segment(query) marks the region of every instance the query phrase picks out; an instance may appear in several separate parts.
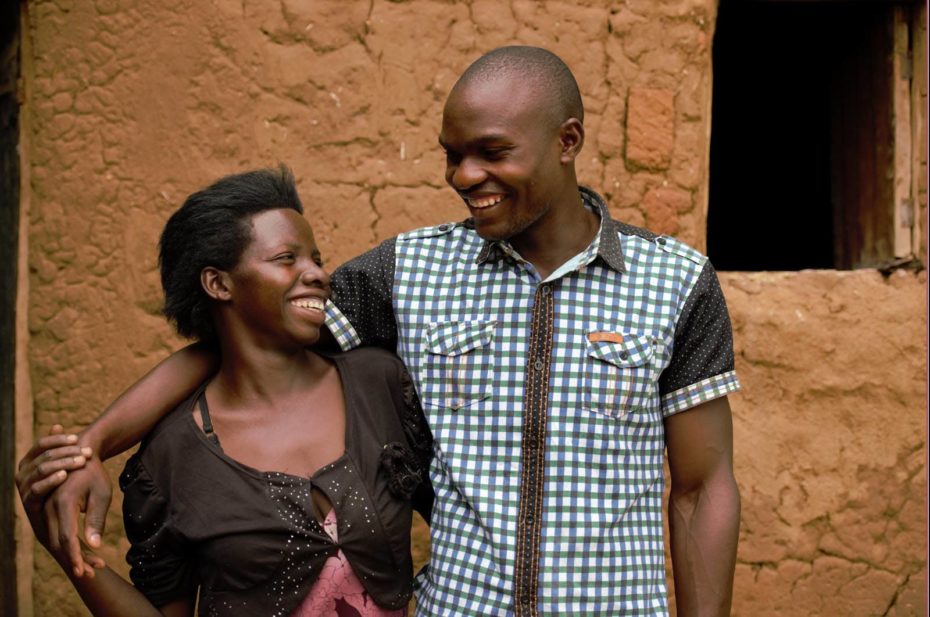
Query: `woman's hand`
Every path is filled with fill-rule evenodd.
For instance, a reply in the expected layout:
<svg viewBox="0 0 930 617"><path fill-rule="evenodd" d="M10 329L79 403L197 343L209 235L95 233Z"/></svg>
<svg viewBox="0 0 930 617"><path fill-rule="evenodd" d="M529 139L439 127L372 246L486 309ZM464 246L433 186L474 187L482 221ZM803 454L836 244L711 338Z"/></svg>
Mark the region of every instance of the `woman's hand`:
<svg viewBox="0 0 930 617"><path fill-rule="evenodd" d="M66 549L63 553L59 535L58 514L54 509L54 503L45 497L64 482L69 473L82 468L91 460L92 452L90 448L78 446L78 435L64 433L61 425L53 425L48 436L40 438L19 463L15 480L23 506L37 539L64 567L67 562L72 568L75 576L94 575L94 569L105 565L101 558L78 547L76 551L65 543Z"/></svg>

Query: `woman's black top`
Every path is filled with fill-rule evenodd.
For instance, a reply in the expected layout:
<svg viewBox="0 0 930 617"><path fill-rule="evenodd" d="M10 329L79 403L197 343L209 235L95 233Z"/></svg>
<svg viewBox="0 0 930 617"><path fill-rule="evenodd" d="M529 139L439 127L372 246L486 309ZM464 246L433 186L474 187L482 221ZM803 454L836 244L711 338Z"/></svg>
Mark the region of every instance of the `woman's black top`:
<svg viewBox="0 0 930 617"><path fill-rule="evenodd" d="M428 520L433 496L426 473L433 444L409 376L398 357L378 349L361 349L343 354L325 354L335 363L342 381L346 409L345 454L309 478L253 469L228 457L195 423L191 413L206 384L156 426L127 464L120 478L126 533L132 545L127 555L133 583L157 606L188 596L200 587L199 610L200 615L289 615L307 595L326 559L341 548L371 598L384 608L400 608L409 601L412 584L410 532L412 506ZM338 521L338 544L324 532L311 497L311 488L321 491L334 507Z"/></svg>

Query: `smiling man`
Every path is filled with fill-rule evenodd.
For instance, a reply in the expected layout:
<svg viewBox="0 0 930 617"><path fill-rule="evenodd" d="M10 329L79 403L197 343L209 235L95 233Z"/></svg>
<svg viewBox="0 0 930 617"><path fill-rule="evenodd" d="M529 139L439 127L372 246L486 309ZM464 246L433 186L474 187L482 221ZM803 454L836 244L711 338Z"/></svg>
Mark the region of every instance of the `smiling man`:
<svg viewBox="0 0 930 617"><path fill-rule="evenodd" d="M705 257L677 241L612 220L600 195L577 184L574 163L584 143L583 109L575 78L559 58L540 48L506 46L476 60L454 86L445 105L439 143L447 152L446 181L462 198L472 216L467 221L404 233L340 268L334 277L335 301L349 320L334 330L342 345L374 344L396 349L414 374L437 445L432 474L437 500L431 523L432 551L428 570L422 577L418 610L431 615L665 615L667 611L662 518L663 452L667 446L672 480L669 518L678 615L728 615L739 523L739 497L732 470L731 417L725 395L737 389L729 318L714 270Z"/></svg>
<svg viewBox="0 0 930 617"><path fill-rule="evenodd" d="M731 417L726 395L737 389L729 318L715 272L705 257L678 241L612 220L601 196L577 183L574 164L585 140L582 101L573 75L558 57L538 47L505 47L486 54L470 66L453 88L445 105L439 142L447 153L446 179L471 213L469 220L403 233L339 268L333 275L334 304L328 307L328 325L342 348L373 344L396 350L410 368L435 438L435 456L430 469L436 496L431 522L431 559L419 580L418 615L667 615L663 534L664 453L667 448L671 476L669 520L678 615L728 615L739 525L739 495L733 475ZM201 381L214 361L189 351L179 352L129 392L82 437L98 451L114 452L187 394L162 385ZM54 507L68 515L89 498L92 534L101 498L65 482Z"/></svg>

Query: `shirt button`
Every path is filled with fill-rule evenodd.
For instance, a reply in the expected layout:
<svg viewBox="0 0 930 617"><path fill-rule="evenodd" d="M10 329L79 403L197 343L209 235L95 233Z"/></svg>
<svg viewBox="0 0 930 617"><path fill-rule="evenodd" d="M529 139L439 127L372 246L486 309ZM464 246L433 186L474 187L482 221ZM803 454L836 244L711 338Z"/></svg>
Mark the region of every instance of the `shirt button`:
<svg viewBox="0 0 930 617"><path fill-rule="evenodd" d="M660 237L656 239L656 241L659 245L663 245L663 247L666 243L666 239L664 237Z"/></svg>
<svg viewBox="0 0 930 617"><path fill-rule="evenodd" d="M541 289L542 289L542 291L543 295L550 295L551 291L551 286L549 285L543 285Z"/></svg>
<svg viewBox="0 0 930 617"><path fill-rule="evenodd" d="M619 353L619 357L623 360L627 360L629 358L629 354L627 351L623 351Z"/></svg>
<svg viewBox="0 0 930 617"><path fill-rule="evenodd" d="M544 363L539 359L537 359L534 364L534 368L538 371L542 371L544 367Z"/></svg>
<svg viewBox="0 0 930 617"><path fill-rule="evenodd" d="M439 231L443 232L448 231L448 230L450 226L447 224L443 224L438 227L438 228Z"/></svg>

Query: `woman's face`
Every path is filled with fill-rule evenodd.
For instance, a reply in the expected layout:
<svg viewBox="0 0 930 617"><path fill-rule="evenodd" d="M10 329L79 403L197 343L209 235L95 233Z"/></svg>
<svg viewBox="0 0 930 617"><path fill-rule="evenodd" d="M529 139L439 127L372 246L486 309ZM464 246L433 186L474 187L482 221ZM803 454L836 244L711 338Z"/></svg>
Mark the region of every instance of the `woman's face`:
<svg viewBox="0 0 930 617"><path fill-rule="evenodd" d="M252 239L236 265L229 273L231 288L231 307L256 342L263 346L306 346L317 342L324 320L324 305L330 294L329 275L322 267L322 260L314 239L311 227L301 214L291 209L276 209L262 212L251 217Z"/></svg>

